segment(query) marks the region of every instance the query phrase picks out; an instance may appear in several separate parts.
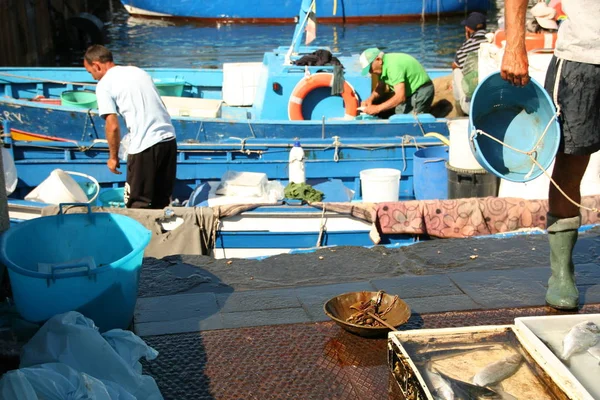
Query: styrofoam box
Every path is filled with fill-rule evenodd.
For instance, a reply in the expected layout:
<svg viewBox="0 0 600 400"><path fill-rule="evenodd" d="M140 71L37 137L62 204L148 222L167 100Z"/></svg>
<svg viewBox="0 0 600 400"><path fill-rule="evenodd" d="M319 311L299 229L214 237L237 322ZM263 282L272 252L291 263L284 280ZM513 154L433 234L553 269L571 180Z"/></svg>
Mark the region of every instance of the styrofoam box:
<svg viewBox="0 0 600 400"><path fill-rule="evenodd" d="M579 314L577 315L543 316L535 317L523 317L515 319L515 328L521 342L531 355L562 390L571 395L573 399L584 400L600 399L599 361L586 351L572 355L569 359L569 368L554 354L562 352L562 340L572 327L581 322L590 321L600 326L600 314ZM554 350L554 352L546 346L544 342Z"/></svg>
<svg viewBox="0 0 600 400"><path fill-rule="evenodd" d="M253 104L260 75L263 66L263 62L250 62L246 63L223 63L223 82L222 86L223 100L228 106L249 106Z"/></svg>
<svg viewBox="0 0 600 400"><path fill-rule="evenodd" d="M171 116L195 117L208 118L218 118L221 114L221 110L222 100L197 98L182 97L162 96L162 99L168 111Z"/></svg>
<svg viewBox="0 0 600 400"><path fill-rule="evenodd" d="M478 370L491 363L518 352L527 358L513 375L502 381L502 389L509 394L515 395L515 391L519 390L519 399L536 400L555 398L580 399L554 382L555 378L547 373L541 374L536 373L546 361L539 358L529 359L531 351L525 347L514 325L495 325L493 326L473 326L437 329L420 329L392 332L388 333L388 366L392 375L389 381L391 391L399 391L404 397L413 399L434 400L434 396L419 368L429 368L424 363L416 363L410 356L418 354L425 356L428 349L434 354L438 350L449 349L457 353L430 359L435 370L445 373L465 382L470 382ZM494 348L484 349L486 345ZM480 350L472 348L482 346ZM460 352L461 347L466 351Z"/></svg>
<svg viewBox="0 0 600 400"><path fill-rule="evenodd" d="M480 83L490 74L500 71L502 60L504 53L504 48L500 48L491 43L482 43L478 52L478 79ZM530 53L528 54L529 68L529 75L543 86L545 81L546 72L553 55L552 53Z"/></svg>

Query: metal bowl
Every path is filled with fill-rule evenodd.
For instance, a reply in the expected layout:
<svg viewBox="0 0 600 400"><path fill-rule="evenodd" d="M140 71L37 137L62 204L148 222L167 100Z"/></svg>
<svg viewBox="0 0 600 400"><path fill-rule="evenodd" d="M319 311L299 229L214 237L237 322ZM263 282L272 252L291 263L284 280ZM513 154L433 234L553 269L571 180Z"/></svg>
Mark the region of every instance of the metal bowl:
<svg viewBox="0 0 600 400"><path fill-rule="evenodd" d="M324 313L344 329L348 331L364 337L372 337L381 336L388 333L390 329L386 327L373 327L354 324L345 320L357 311L350 308L353 304L370 300L376 300L377 296L379 292L351 292L339 295L327 301L324 305ZM384 317L385 321L391 325L397 327L407 322L410 317L411 313L409 306L402 300L398 298L390 311ZM394 296L384 293L381 303L380 309L385 309L393 302Z"/></svg>

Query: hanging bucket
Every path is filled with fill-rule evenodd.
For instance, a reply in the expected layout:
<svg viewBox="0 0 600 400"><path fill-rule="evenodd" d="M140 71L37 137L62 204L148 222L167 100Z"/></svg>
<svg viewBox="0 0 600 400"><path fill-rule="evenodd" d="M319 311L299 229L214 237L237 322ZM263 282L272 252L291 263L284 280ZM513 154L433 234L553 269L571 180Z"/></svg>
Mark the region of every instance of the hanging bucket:
<svg viewBox="0 0 600 400"><path fill-rule="evenodd" d="M64 171L60 169L54 169L51 173L42 183L32 190L29 194L25 196L25 200L58 205L61 203L93 203L97 198L100 186L97 180L93 177L89 175L77 172L68 171ZM92 181L96 188L95 194L90 199L82 188L70 175L83 177Z"/></svg>
<svg viewBox="0 0 600 400"><path fill-rule="evenodd" d="M415 197L418 200L448 199L448 173L445 165L449 157L448 146L437 146L421 149L415 152L413 160L413 181Z"/></svg>
<svg viewBox="0 0 600 400"><path fill-rule="evenodd" d="M559 125L555 118L556 110L552 100L542 86L532 78L525 87L517 87L502 79L499 73L494 73L483 80L473 94L469 119L469 132L472 152L476 159L486 170L500 178L516 182L527 182L541 175L552 163L557 153L561 135ZM540 166L535 163L529 155L522 152L530 152ZM505 144L498 142L486 135L490 136Z"/></svg>

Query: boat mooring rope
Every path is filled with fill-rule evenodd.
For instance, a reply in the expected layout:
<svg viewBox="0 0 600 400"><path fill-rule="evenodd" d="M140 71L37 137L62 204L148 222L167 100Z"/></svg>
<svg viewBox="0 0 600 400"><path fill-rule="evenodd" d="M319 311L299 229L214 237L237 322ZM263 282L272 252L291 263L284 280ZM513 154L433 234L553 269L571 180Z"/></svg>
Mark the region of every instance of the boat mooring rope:
<svg viewBox="0 0 600 400"><path fill-rule="evenodd" d="M321 220L318 238L317 239L316 247L320 247L322 246L322 242L323 234L326 230L326 220L325 216L326 208L325 204L323 202L323 206L321 216Z"/></svg>
<svg viewBox="0 0 600 400"><path fill-rule="evenodd" d="M552 123L560 117L561 108L558 102L558 98L559 80L562 72L563 60L560 58L555 79L553 94L553 101L557 111L556 112L549 121L540 137L532 149L528 151L524 151L511 146L491 135L479 129L473 131L470 136L470 140L474 139L475 135L480 134L485 136L516 152L527 155L535 165L532 165L531 170L525 175L525 179L532 175L535 166L537 166L563 196L571 203L579 208L594 212L600 212L600 210L596 208L584 206L584 205L575 201L565 193L561 187L553 180L551 175L548 172L537 160L537 149L543 139L547 133Z"/></svg>

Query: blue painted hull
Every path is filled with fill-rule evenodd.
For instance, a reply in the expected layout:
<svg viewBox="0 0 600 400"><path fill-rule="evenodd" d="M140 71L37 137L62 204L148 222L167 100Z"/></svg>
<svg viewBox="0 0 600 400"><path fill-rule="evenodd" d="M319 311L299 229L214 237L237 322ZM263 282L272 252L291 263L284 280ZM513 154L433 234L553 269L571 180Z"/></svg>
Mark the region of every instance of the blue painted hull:
<svg viewBox="0 0 600 400"><path fill-rule="evenodd" d="M260 79L255 104L250 107L223 107L219 118L171 116L179 142L194 143L218 143L231 138L282 139L315 139L341 137L350 139L398 137L406 135L421 136L426 132L434 131L447 135L448 131L445 119L437 119L428 114L412 115L400 115L388 120L343 120L344 108L341 97L330 95L327 88L321 97L306 103L307 115L312 115L315 119L303 121L290 121L288 117L288 101L296 84L304 75L304 68L279 66L282 55L267 54L264 61L273 71ZM90 141L105 138L104 123L97 110L50 104L32 101L35 96L42 96L51 100L59 100L62 92L76 88L80 90L95 90L94 83L84 68L0 68L0 122L8 122L11 129L73 141ZM159 68L146 70L156 79L166 79L176 76L186 82L182 99L222 99L223 70L200 70ZM344 62L349 65L345 79L352 84L359 98L366 99L370 92L370 78L361 76L351 58ZM449 74L449 70L435 70L429 73L433 77ZM277 93L271 88L276 81L281 87ZM309 67L314 74L320 69L332 67ZM125 124L121 118L121 132L127 132Z"/></svg>
<svg viewBox="0 0 600 400"><path fill-rule="evenodd" d="M211 2L196 0L176 0L172 1L154 0L120 0L129 12L135 15L152 16L161 16L219 21L260 22L291 22L298 14L298 7L301 0L248 0L244 1L228 0L220 0ZM419 18L423 13L427 15L464 13L466 11L484 11L489 9L490 4L489 0L397 0L375 1L347 0L318 0L317 5L317 14L320 21L345 22L369 22L387 20L397 20Z"/></svg>

